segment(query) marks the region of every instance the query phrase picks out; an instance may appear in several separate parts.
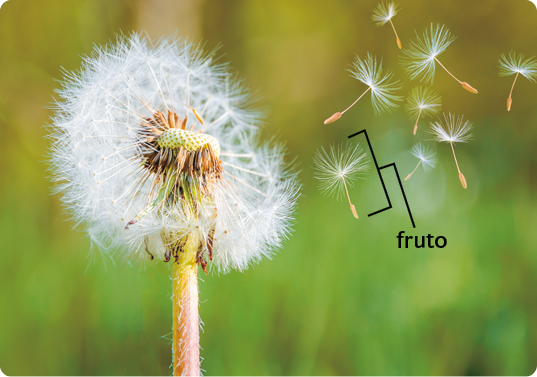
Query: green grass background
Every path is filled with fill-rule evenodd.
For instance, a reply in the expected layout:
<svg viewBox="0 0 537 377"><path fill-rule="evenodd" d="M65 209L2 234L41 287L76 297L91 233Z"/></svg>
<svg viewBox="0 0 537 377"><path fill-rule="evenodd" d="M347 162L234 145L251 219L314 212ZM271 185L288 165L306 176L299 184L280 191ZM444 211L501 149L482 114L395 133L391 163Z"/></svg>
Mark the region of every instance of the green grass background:
<svg viewBox="0 0 537 377"><path fill-rule="evenodd" d="M530 375L537 366L537 173L537 85L521 77L515 87L512 111L508 114L505 104L513 78L499 78L496 65L500 54L514 50L530 56L537 54L537 8L527 0L455 0L451 1L401 0L402 11L393 19L404 46L433 22L445 24L458 38L440 58L450 71L479 90L478 96L469 93L439 69L432 87L443 97L443 110L464 115L474 123L474 141L455 147L469 189L462 190L448 144L435 144L440 160L437 168L427 175L420 170L404 186L418 227L412 230L394 174L383 173L395 208L370 218L366 215L387 205L375 170L350 191L361 218L355 221L345 203L321 195L316 188L311 159L315 151L366 127L380 164L395 162L404 178L418 161L408 153L414 142L430 138L422 121L418 136L412 136L413 124L402 110L374 117L369 99L365 97L337 123L325 126L322 120L351 103L366 88L347 73L355 54L384 56L384 64L404 82L403 96L414 86L399 64L400 53L389 25L378 29L370 19L377 1L242 0L178 2L166 0L9 0L0 11L0 368L9 375L169 375L172 350L166 336L172 330L170 265L162 263L104 265L100 255L87 271L89 244L83 232L75 231L51 189L45 164L48 142L44 126L53 112L47 107L61 77L60 68L78 69L82 55L90 53L94 43L104 44L120 31L148 29L153 38L177 29L212 49L221 44L219 52L250 85L267 115L264 136L276 135L287 142L291 157L299 161L303 186L292 237L274 258L241 273L202 276L200 314L205 324L201 337L203 368L210 375ZM407 234L445 236L449 242L445 249L397 249L396 234L403 229Z"/></svg>

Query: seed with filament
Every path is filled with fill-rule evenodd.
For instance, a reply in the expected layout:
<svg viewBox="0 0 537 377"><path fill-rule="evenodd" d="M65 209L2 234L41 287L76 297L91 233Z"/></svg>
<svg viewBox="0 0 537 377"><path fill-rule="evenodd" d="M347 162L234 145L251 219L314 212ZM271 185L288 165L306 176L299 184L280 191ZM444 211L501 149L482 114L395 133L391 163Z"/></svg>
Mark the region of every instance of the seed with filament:
<svg viewBox="0 0 537 377"><path fill-rule="evenodd" d="M359 175L368 171L369 167L366 161L366 155L358 144L354 146L349 142L340 144L338 147L331 145L328 151L322 147L316 153L313 159L315 164L315 178L319 180L319 189L324 193L331 195L335 195L338 199L345 193L353 216L357 219L359 218L355 207L351 201L348 188L353 186L353 182L357 179Z"/></svg>
<svg viewBox="0 0 537 377"><path fill-rule="evenodd" d="M382 2L374 9L373 14L372 20L376 22L377 27L381 27L389 21L396 37L397 46L402 50L402 45L394 25L391 19L396 15L399 10L398 5L393 2L387 3Z"/></svg>
<svg viewBox="0 0 537 377"><path fill-rule="evenodd" d="M422 81L433 83L435 73L435 64L437 63L454 79L466 90L474 94L479 92L466 82L463 82L456 77L439 61L437 57L446 50L449 45L455 40L450 31L444 26L439 24L435 27L431 24L430 30L426 30L422 37L416 34L417 40L410 42L410 47L402 51L406 55L402 60L402 64L412 79L421 78Z"/></svg>
<svg viewBox="0 0 537 377"><path fill-rule="evenodd" d="M451 114L445 115L444 113L444 119L439 118L439 120L431 125L431 129L430 133L434 135L434 139L439 142L446 142L450 144L458 172L460 181L463 188L467 189L467 181L460 169L454 149L454 144L458 142L464 143L469 141L472 136L469 132L472 128L471 122L463 120L463 116L455 116Z"/></svg>
<svg viewBox="0 0 537 377"><path fill-rule="evenodd" d="M512 104L512 95L515 84L519 75L522 75L532 82L535 82L537 78L537 62L533 57L529 58L525 58L523 54L519 54L512 52L506 57L503 53L498 61L498 66L500 70L499 75L502 76L507 76L515 74L515 78L512 85L507 102L507 110L510 111Z"/></svg>
<svg viewBox="0 0 537 377"><path fill-rule="evenodd" d="M420 160L417 165L414 169L405 179L405 181L411 178L411 177L418 168L421 165L426 172L435 167L437 161L436 154L429 146L425 145L425 146L420 143L414 145L410 153L414 156Z"/></svg>
<svg viewBox="0 0 537 377"><path fill-rule="evenodd" d="M334 122L342 117L342 115L355 105L366 93L371 92L371 100L375 114L379 114L383 111L390 111L398 107L395 101L399 101L403 98L395 95L394 92L400 89L399 81L392 82L393 72L388 71L383 75L382 60L378 63L376 58L367 52L365 60L356 57L351 74L355 78L369 87L347 108L341 112L337 112L325 120L323 124L328 124Z"/></svg>
<svg viewBox="0 0 537 377"><path fill-rule="evenodd" d="M405 109L411 120L416 120L413 133L416 135L419 120L421 116L435 116L441 109L441 98L437 93L437 92L427 87L417 86L412 89L407 98L407 104L405 104Z"/></svg>

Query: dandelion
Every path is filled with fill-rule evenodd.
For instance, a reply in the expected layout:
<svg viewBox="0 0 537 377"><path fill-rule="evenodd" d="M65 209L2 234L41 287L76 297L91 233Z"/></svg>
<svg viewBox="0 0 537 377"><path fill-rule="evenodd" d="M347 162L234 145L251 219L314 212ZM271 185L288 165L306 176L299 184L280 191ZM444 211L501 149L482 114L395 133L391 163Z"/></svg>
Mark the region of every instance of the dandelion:
<svg viewBox="0 0 537 377"><path fill-rule="evenodd" d="M196 375L200 374L197 266L206 272L209 264L212 269L225 273L232 269L242 270L266 257L288 237L298 191L296 176L283 161L284 151L281 146L257 145L255 140L259 127L256 113L246 107L247 94L226 70L226 65L213 63L213 54L205 54L186 40L172 36L153 43L146 37L134 34L129 37L119 36L115 45L95 49L93 56L85 57L80 73L66 73L51 127L51 167L64 203L77 224L84 224L92 244L100 249L105 256L119 255L127 259L173 261L173 375Z"/></svg>
<svg viewBox="0 0 537 377"><path fill-rule="evenodd" d="M477 95L478 91L465 82L461 81L448 71L440 62L437 57L446 50L449 45L456 39L444 25L437 25L435 29L431 23L430 31L426 29L422 38L416 33L417 41L411 41L408 49L402 51L407 56L402 59L404 67L412 79L420 78L423 81L433 83L435 72L435 64L437 63L466 90Z"/></svg>
<svg viewBox="0 0 537 377"><path fill-rule="evenodd" d="M419 120L422 114L425 116L435 116L441 109L441 97L439 97L437 92L427 87L416 86L412 90L407 98L407 104L405 104L405 109L411 120L416 120L413 132L414 135L416 135Z"/></svg>
<svg viewBox="0 0 537 377"><path fill-rule="evenodd" d="M507 58L503 53L501 56L498 63L499 72L499 76L507 76L515 74L515 78L507 101L507 110L510 111L512 103L512 93L519 74L522 75L532 82L534 82L537 77L537 62L533 57L527 58L522 54L516 54L515 52L511 52Z"/></svg>
<svg viewBox="0 0 537 377"><path fill-rule="evenodd" d="M426 172L432 169L436 166L437 161L436 154L429 146L424 146L420 143L414 145L410 153L414 156L420 160L414 170L405 178L405 181L411 178L411 177L421 164L425 172Z"/></svg>
<svg viewBox="0 0 537 377"><path fill-rule="evenodd" d="M342 196L343 192L346 194L350 207L352 213L357 220L359 217L354 206L351 201L348 190L348 186L352 188L358 175L367 172L369 168L366 159L366 155L358 143L354 148L350 142L340 144L338 147L333 146L327 151L322 147L316 153L313 159L316 166L315 178L319 180L319 189L330 196L335 195L339 200Z"/></svg>
<svg viewBox="0 0 537 377"><path fill-rule="evenodd" d="M362 60L357 56L352 69L350 71L353 77L365 84L368 87L348 108L341 112L337 112L323 122L327 124L337 121L347 111L359 101L367 92L371 91L371 100L374 110L377 115L384 111L391 111L399 106L393 101L400 101L402 97L392 94L401 88L398 81L392 82L393 72L388 71L383 76L382 59L377 66L377 59L367 52L366 60Z"/></svg>
<svg viewBox="0 0 537 377"><path fill-rule="evenodd" d="M389 21L391 25L396 37L396 41L399 48L402 49L402 45L392 21L392 18L397 14L399 10L398 5L393 2L387 3L381 2L383 3L379 3L377 7L373 12L372 20L376 22L377 27L380 27L384 25Z"/></svg>
<svg viewBox="0 0 537 377"><path fill-rule="evenodd" d="M468 121L465 121L461 115L457 117L451 114L445 115L444 113L444 118L432 124L430 133L434 135L434 139L439 142L445 142L450 143L453 154L459 175L460 180L463 188L467 189L467 183L465 178L459 167L454 148L454 143L467 143L472 136L469 132L472 128L472 124Z"/></svg>

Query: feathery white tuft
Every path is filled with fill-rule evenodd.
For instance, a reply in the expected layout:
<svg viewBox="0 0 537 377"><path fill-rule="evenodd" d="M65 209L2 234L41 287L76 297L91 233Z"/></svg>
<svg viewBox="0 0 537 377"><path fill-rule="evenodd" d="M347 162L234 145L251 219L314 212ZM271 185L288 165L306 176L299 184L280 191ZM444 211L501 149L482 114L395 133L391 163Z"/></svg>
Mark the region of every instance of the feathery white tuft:
<svg viewBox="0 0 537 377"><path fill-rule="evenodd" d="M388 71L383 76L382 59L377 65L377 58L367 52L366 58L362 60L357 56L353 64L353 68L351 71L353 77L370 87L371 91L371 99L374 111L377 115L384 111L390 111L400 106L394 102L399 101L403 98L395 95L394 92L401 89L399 85L399 81L391 82L394 72Z"/></svg>
<svg viewBox="0 0 537 377"><path fill-rule="evenodd" d="M421 38L416 32L417 41L410 41L410 48L401 50L406 56L402 58L402 64L412 80L418 78L422 81L433 83L435 72L435 58L445 51L450 44L456 39L445 26L439 24L434 28L432 23L429 31L427 28Z"/></svg>
<svg viewBox="0 0 537 377"><path fill-rule="evenodd" d="M499 76L507 76L519 73L525 77L530 81L535 82L537 75L537 60L533 57L529 58L525 58L524 54L518 54L514 52L510 52L508 56L502 54L499 60L498 64L499 72Z"/></svg>
<svg viewBox="0 0 537 377"><path fill-rule="evenodd" d="M177 239L194 232L207 241L210 233L214 232L214 267L222 273L233 269L244 270L252 263L267 257L288 237L299 188L295 173L290 171L283 159L285 152L282 146L265 144L258 146L259 114L249 109L247 102L248 95L226 70L226 65L213 63L213 54L206 54L187 40L172 36L154 43L142 35L133 34L129 37L119 36L116 43L105 47L97 47L91 56L85 58L80 73L66 72L51 128L51 167L64 203L77 224L84 224L92 244L108 255L118 254L132 259L149 259L149 253L164 260L167 247ZM165 113L169 108L183 118L189 116L188 126L216 138L220 145L225 177L211 191L212 199L198 201L196 217L180 206L161 205L125 230L126 224L153 202L155 195L139 152L139 134L142 118L149 117L157 110ZM189 109L194 108L204 120L202 124Z"/></svg>
<svg viewBox="0 0 537 377"><path fill-rule="evenodd" d="M441 98L436 91L427 87L417 86L412 89L407 98L407 102L405 105L405 109L411 120L416 120L420 113L426 116L435 116L441 109Z"/></svg>
<svg viewBox="0 0 537 377"><path fill-rule="evenodd" d="M349 142L346 143L342 143L338 146L331 145L327 152L322 146L321 149L316 151L313 159L316 171L314 177L319 180L319 188L322 192L331 196L335 196L339 199L345 194L345 181L351 187L360 174L366 173L369 169L367 162L366 155L358 143L355 147Z"/></svg>
<svg viewBox="0 0 537 377"><path fill-rule="evenodd" d="M431 124L431 129L430 133L434 135L434 139L439 142L458 143L464 143L469 141L473 135L469 133L472 128L472 123L464 119L464 116L456 116L449 113L448 115L444 114L444 119L439 118L439 120Z"/></svg>
<svg viewBox="0 0 537 377"><path fill-rule="evenodd" d="M421 160L421 164L426 172L432 169L436 166L437 161L436 152L433 151L430 146L426 145L425 146L419 143L413 146L410 153L417 158Z"/></svg>
<svg viewBox="0 0 537 377"><path fill-rule="evenodd" d="M377 27L382 26L391 20L397 13L401 9L399 9L397 4L393 2L388 3L382 2L377 5L373 12L372 20L376 22Z"/></svg>

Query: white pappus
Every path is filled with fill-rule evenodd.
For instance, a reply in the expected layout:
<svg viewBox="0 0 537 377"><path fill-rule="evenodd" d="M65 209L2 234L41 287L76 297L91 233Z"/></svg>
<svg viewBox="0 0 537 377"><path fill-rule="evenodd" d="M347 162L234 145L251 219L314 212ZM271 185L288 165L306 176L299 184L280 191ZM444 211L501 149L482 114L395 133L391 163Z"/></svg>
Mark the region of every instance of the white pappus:
<svg viewBox="0 0 537 377"><path fill-rule="evenodd" d="M402 49L402 45L397 33L394 25L391 19L398 13L399 9L397 4L393 2L388 3L382 2L377 5L373 12L372 20L376 23L377 27L381 27L389 21L396 37L396 42L399 48Z"/></svg>
<svg viewBox="0 0 537 377"><path fill-rule="evenodd" d="M463 82L456 77L438 60L438 56L443 53L452 42L456 39L445 26L438 24L435 28L432 23L429 30L427 28L421 38L416 31L416 41L411 41L409 48L403 50L404 55L401 60L404 67L412 80L418 78L422 81L433 83L435 72L436 62L454 79L466 90L474 94L479 92L466 82Z"/></svg>
<svg viewBox="0 0 537 377"><path fill-rule="evenodd" d="M214 63L213 54L205 54L192 43L173 35L153 43L145 36L133 34L129 36L119 36L115 44L96 48L91 56L85 57L82 69L76 73L66 73L50 128L52 142L50 166L63 202L77 224L84 224L92 244L108 255L119 254L128 258L169 260L180 247L180 240L194 232L203 241L198 252L198 262L204 269L210 258L217 271L226 273L231 269L242 270L268 256L288 237L299 188L296 175L284 161L284 146L268 143L258 146L259 114L248 108L248 94L226 70L226 65Z"/></svg>
<svg viewBox="0 0 537 377"><path fill-rule="evenodd" d="M464 116L457 116L450 114L444 114L443 120L440 116L437 122L431 123L431 128L430 132L434 137L434 141L449 143L452 151L458 172L460 181L463 188L467 189L467 182L465 177L461 171L455 152L454 147L454 143L467 143L473 136L470 132L472 128L472 123L467 120L464 120Z"/></svg>
<svg viewBox="0 0 537 377"><path fill-rule="evenodd" d="M522 54L518 54L513 51L507 56L502 54L498 62L499 76L509 76L514 74L515 76L507 102L507 110L510 111L512 104L512 95L515 84L519 75L526 77L529 81L534 82L537 77L537 62L534 57L527 58Z"/></svg>
<svg viewBox="0 0 537 377"><path fill-rule="evenodd" d="M411 178L411 177L421 164L425 172L426 172L432 169L436 166L437 160L436 153L428 145L424 145L420 143L413 145L410 153L415 157L420 160L414 169L405 179L405 181Z"/></svg>
<svg viewBox="0 0 537 377"><path fill-rule="evenodd" d="M341 118L343 114L355 105L367 92L371 91L371 100L375 114L377 115L384 111L391 111L399 106L395 101L399 101L403 98L394 94L401 89L399 81L392 81L393 76L393 72L387 71L383 76L382 57L377 64L377 58L367 52L366 58L362 60L357 55L352 65L351 76L368 86L366 90L348 107L344 111L335 113L324 121L324 124L329 124L334 122Z"/></svg>
<svg viewBox="0 0 537 377"><path fill-rule="evenodd" d="M367 162L366 155L358 143L355 147L349 142L342 143L338 146L331 145L328 152L323 146L316 153L313 158L315 165L315 172L314 177L319 180L319 189L324 193L330 196L335 195L339 200L345 192L351 211L358 220L358 215L354 206L351 201L350 196L348 191L348 187L353 187L354 182L360 174L366 173L369 169Z"/></svg>
<svg viewBox="0 0 537 377"><path fill-rule="evenodd" d="M393 2L388 3L382 2L377 5L373 12L372 20L373 20L379 28L388 22L397 14L399 10L398 5Z"/></svg>
<svg viewBox="0 0 537 377"><path fill-rule="evenodd" d="M418 122L422 114L425 116L432 116L437 114L441 109L441 98L437 93L437 92L427 87L417 86L412 89L407 98L407 102L405 105L405 109L411 120L415 120L413 135L417 134Z"/></svg>

